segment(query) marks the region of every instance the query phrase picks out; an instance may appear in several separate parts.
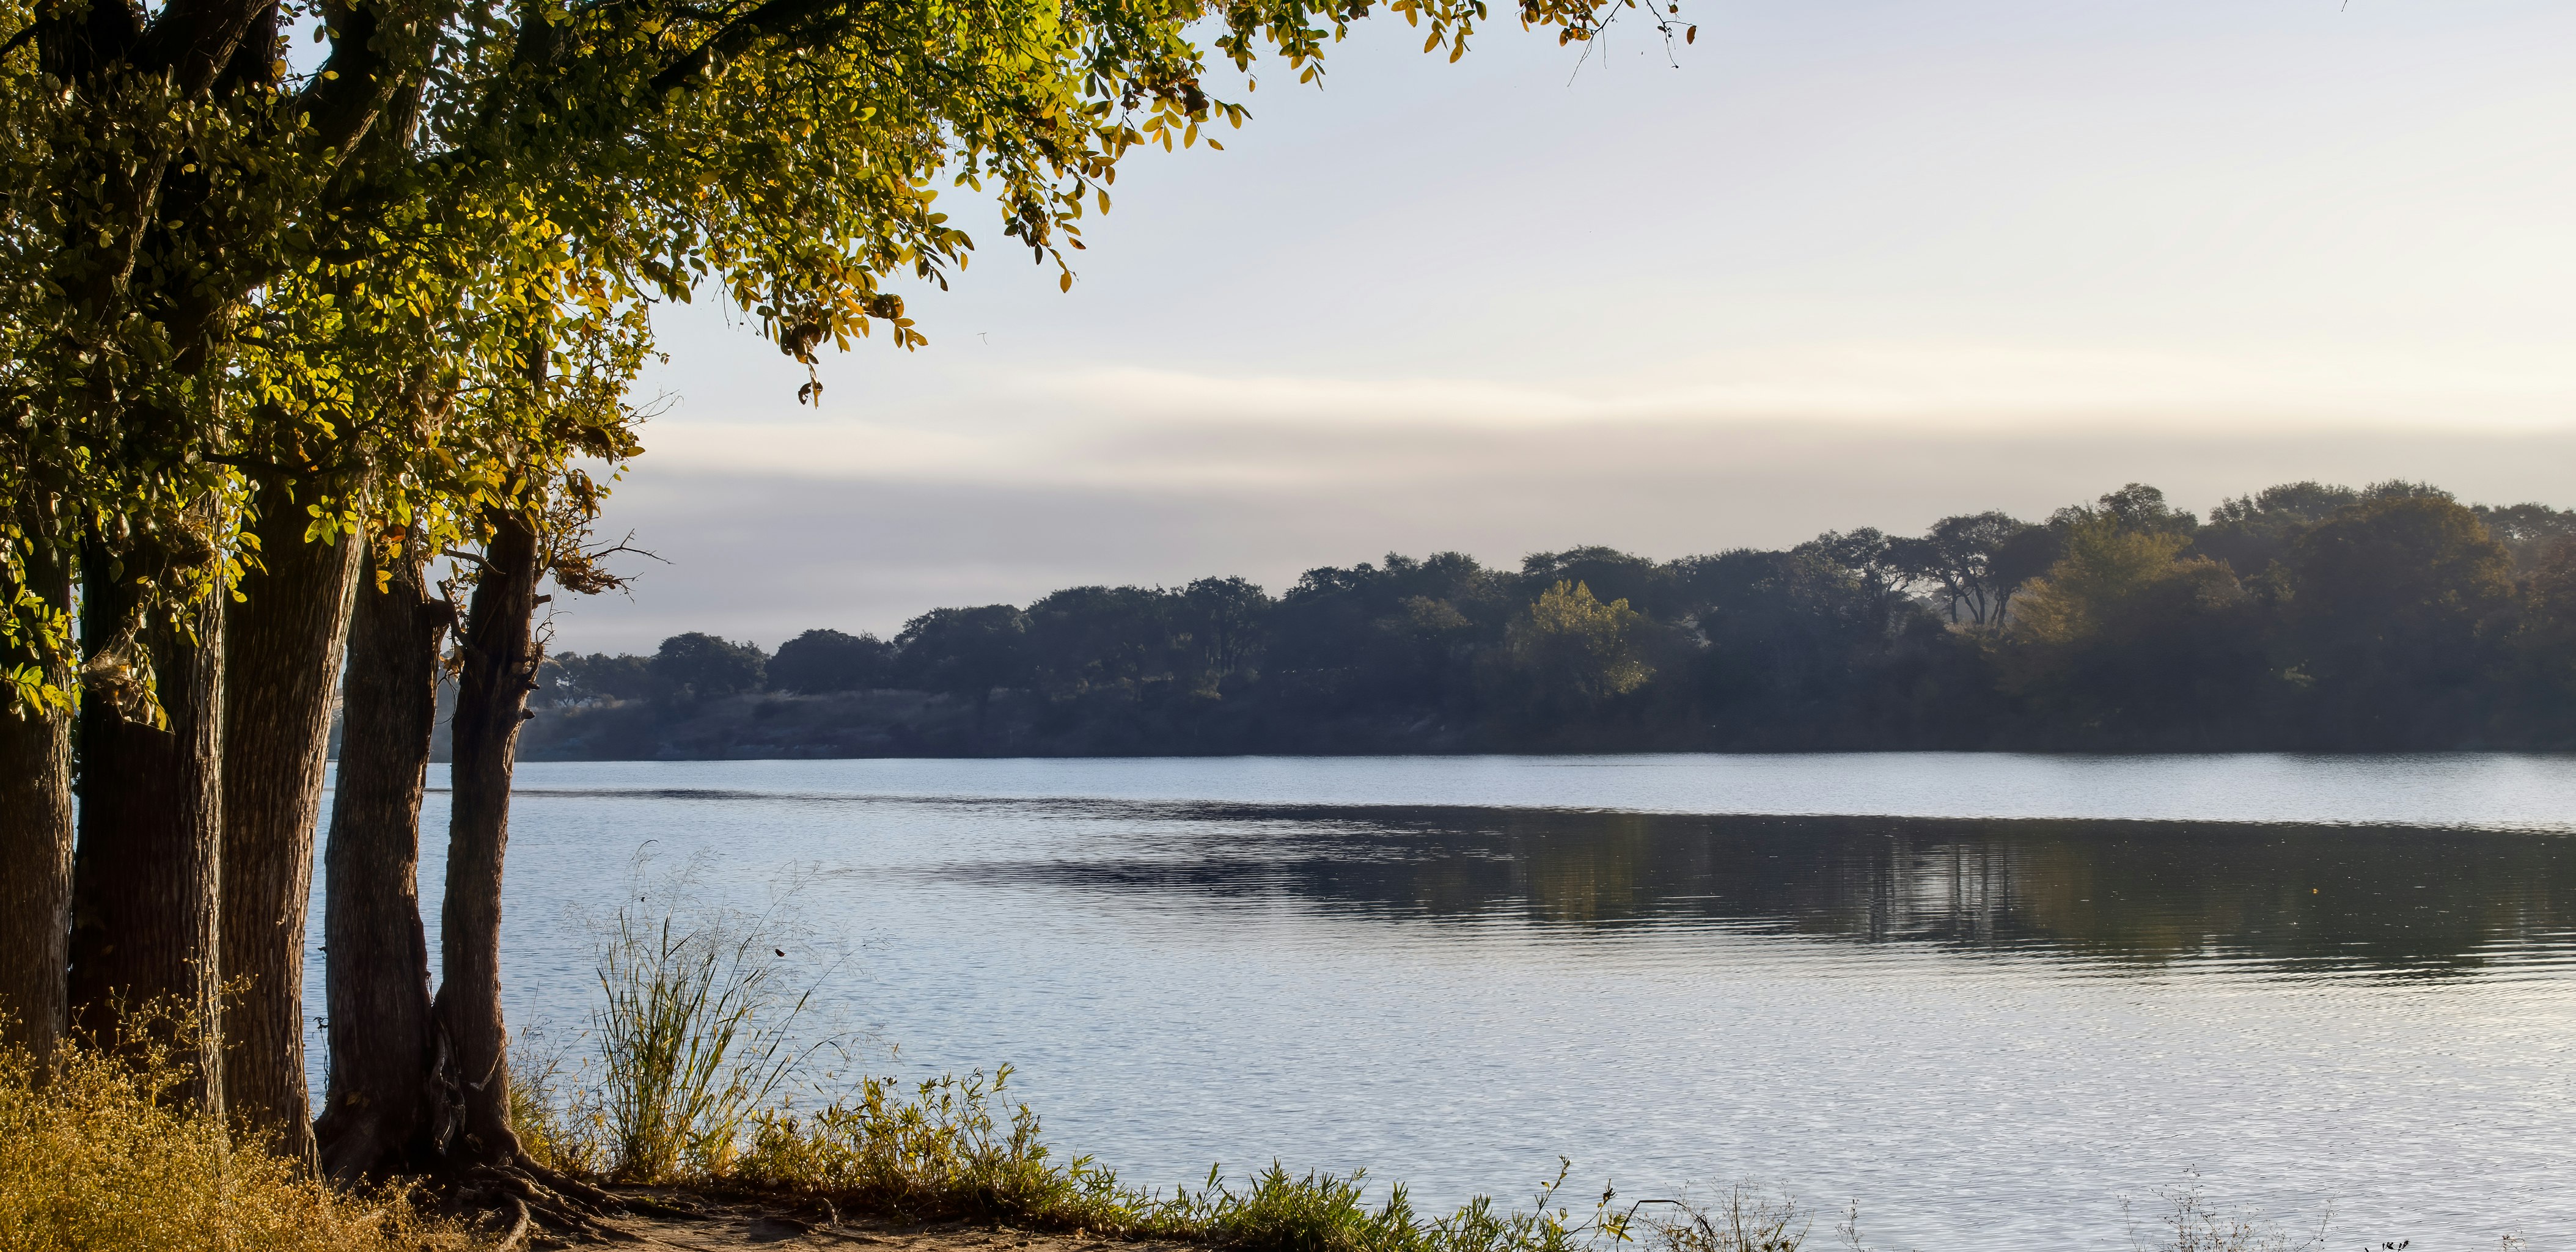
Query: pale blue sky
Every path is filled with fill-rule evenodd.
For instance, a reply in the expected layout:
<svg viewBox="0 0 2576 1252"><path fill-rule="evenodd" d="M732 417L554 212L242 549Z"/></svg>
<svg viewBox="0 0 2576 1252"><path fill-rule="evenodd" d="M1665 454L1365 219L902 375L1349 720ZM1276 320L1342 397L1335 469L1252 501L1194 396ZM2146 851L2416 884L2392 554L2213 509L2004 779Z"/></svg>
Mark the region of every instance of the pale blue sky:
<svg viewBox="0 0 2576 1252"><path fill-rule="evenodd" d="M930 605L1025 600L1059 586L1244 573L1279 590L1303 567L1454 547L1506 564L1533 549L1606 542L1657 556L1791 542L1831 525L1917 530L1941 514L2000 506L2030 515L2143 478L2194 508L2286 478L2430 478L2477 500L2576 499L2576 7L2520 2L1956 2L1685 5L1702 33L1672 69L1640 29L1620 33L1583 66L1551 40L1498 27L1458 65L1419 56L1400 23L1381 22L1338 50L1324 91L1269 81L1226 150L1133 159L1068 296L966 207L988 250L948 294L914 299L932 346L906 355L873 343L827 365L820 411L794 403L801 371L703 305L662 319L671 405L606 522L674 562L646 568L631 597L566 606L558 646L641 650L671 631L701 628L770 645L810 625L885 632Z"/></svg>

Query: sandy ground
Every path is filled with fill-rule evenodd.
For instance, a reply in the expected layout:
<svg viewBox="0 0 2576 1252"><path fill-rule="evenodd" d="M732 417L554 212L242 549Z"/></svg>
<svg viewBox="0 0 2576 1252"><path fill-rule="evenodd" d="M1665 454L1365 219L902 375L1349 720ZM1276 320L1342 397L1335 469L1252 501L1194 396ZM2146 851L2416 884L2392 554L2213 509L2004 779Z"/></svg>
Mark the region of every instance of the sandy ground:
<svg viewBox="0 0 2576 1252"><path fill-rule="evenodd" d="M871 1252L1167 1252L1205 1252L1182 1244L1111 1242L1088 1236L1071 1236L955 1223L901 1224L862 1219L835 1220L826 1212L802 1211L792 1213L748 1205L709 1205L701 1218L621 1216L614 1223L643 1241L586 1244L595 1248L623 1247L642 1252L707 1252L737 1249L867 1249ZM535 1246L571 1246L540 1239Z"/></svg>

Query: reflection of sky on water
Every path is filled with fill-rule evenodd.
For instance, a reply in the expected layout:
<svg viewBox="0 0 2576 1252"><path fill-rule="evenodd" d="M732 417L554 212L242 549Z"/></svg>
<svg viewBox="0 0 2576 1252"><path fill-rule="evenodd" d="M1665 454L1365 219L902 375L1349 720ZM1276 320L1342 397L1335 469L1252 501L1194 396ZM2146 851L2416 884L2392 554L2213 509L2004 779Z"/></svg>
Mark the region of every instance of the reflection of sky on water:
<svg viewBox="0 0 2576 1252"><path fill-rule="evenodd" d="M1492 763L1407 777L1386 765L1236 763L936 762L925 776L873 775L865 762L532 766L515 811L506 941L512 1020L577 1032L595 995L582 916L615 908L639 845L668 867L705 856L700 898L757 902L787 873L811 874L795 905L819 930L808 968L848 955L822 990L833 1011L902 1050L876 1064L905 1073L1013 1062L1055 1140L1163 1187L1202 1175L1209 1161L1369 1168L1438 1203L1487 1189L1513 1197L1572 1155L1579 1183L1637 1188L1750 1177L1783 1182L1827 1209L1858 1198L1878 1246L2041 1248L2124 1244L2119 1205L2196 1167L2220 1196L2289 1213L2333 1203L2345 1235L2479 1249L2517 1226L2538 1248L2576 1241L2562 1146L2576 1136L2570 841L2552 834L2284 823L1700 816L1475 806ZM2358 803L2338 777L2266 766L2272 788L2246 808L2293 813ZM2026 808L2061 808L2065 775L2019 780L1981 758L1979 786ZM2501 757L2525 812L2537 812L2576 762ZM1341 803L1368 790L1404 803Z"/></svg>

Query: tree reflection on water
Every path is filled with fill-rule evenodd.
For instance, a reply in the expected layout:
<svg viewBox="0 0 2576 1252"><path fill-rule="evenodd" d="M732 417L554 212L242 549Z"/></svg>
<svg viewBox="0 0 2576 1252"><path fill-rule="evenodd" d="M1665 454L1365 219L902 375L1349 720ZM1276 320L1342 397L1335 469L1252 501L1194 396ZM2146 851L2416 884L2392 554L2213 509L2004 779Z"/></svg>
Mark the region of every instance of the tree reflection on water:
<svg viewBox="0 0 2576 1252"><path fill-rule="evenodd" d="M1133 805L1109 815L1126 834L1115 856L973 869L1098 891L1178 893L1211 900L1255 896L1432 923L1518 921L1532 927L1601 931L1693 925L1982 951L2056 953L2154 969L2182 960L2248 960L2285 969L2464 971L2576 944L2576 860L2565 837L2443 829L2209 823L1694 816L1516 810Z"/></svg>

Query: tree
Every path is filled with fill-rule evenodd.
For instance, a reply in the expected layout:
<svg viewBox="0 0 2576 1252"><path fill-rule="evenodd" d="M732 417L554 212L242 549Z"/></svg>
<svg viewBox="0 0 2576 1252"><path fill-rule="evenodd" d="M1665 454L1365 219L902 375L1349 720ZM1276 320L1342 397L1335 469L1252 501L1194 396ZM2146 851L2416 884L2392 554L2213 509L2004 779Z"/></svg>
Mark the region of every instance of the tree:
<svg viewBox="0 0 2576 1252"><path fill-rule="evenodd" d="M2576 537L2560 540L2538 561L2528 583L2516 644L2524 680L2519 685L2526 716L2547 741L2565 744L2576 724L2570 715L2576 712Z"/></svg>
<svg viewBox="0 0 2576 1252"><path fill-rule="evenodd" d="M2403 499L2426 499L2456 502L2452 493L2428 482L2399 479L2389 479L2367 485L2357 493L2358 502L2367 503Z"/></svg>
<svg viewBox="0 0 2576 1252"><path fill-rule="evenodd" d="M2245 626L2248 597L2227 567L2207 558L2183 555L2190 541L2168 518L2151 511L2107 507L2086 512L2065 529L2063 556L2025 591L2013 627L1998 643L2003 685L2070 733L2125 746L2152 746L2158 734L2189 736L2223 733L2261 686L2260 638Z"/></svg>
<svg viewBox="0 0 2576 1252"><path fill-rule="evenodd" d="M651 658L628 654L614 655L597 653L550 658L558 677L550 691L540 689L548 704L573 705L644 700L652 696Z"/></svg>
<svg viewBox="0 0 2576 1252"><path fill-rule="evenodd" d="M1308 569L1270 611L1264 635L1264 679L1306 718L1358 715L1394 708L1464 717L1478 701L1473 649L1501 642L1508 621L1526 606L1516 578L1484 567L1465 553L1443 552L1418 560L1389 552L1382 563Z"/></svg>
<svg viewBox="0 0 2576 1252"><path fill-rule="evenodd" d="M2104 518L2119 529L2132 532L2174 534L2188 537L2198 529L2198 520L2191 512L2171 508L2160 489L2141 483L2130 483L2118 490L2099 497L2096 505L2088 508L2082 506L2060 511L2060 517L2073 521L2089 516Z"/></svg>
<svg viewBox="0 0 2576 1252"><path fill-rule="evenodd" d="M1653 673L1641 646L1641 618L1625 598L1603 603L1583 584L1559 581L1540 595L1511 627L1508 652L1516 668L1530 683L1535 700L1553 710L1584 711L1643 686Z"/></svg>
<svg viewBox="0 0 2576 1252"><path fill-rule="evenodd" d="M763 684L768 657L751 643L734 643L710 634L692 632L665 638L649 663L649 675L659 692L679 702L691 703L759 690Z"/></svg>
<svg viewBox="0 0 2576 1252"><path fill-rule="evenodd" d="M1688 663L1695 713L1723 743L1772 747L1810 747L1869 742L1881 715L1872 706L1889 686L1908 684L1926 635L1949 639L1917 603L1873 586L1811 545L1787 551L1736 550L1673 563L1690 609L1686 621L1706 647ZM1974 724L1976 707L1944 711L1953 722Z"/></svg>
<svg viewBox="0 0 2576 1252"><path fill-rule="evenodd" d="M501 1012L498 934L512 764L527 691L534 687L543 652L530 631L548 537L525 510L497 510L493 518L494 533L483 549L458 641L461 664L453 726L451 813L441 924L441 980L431 1008L436 1027L453 1049L458 1080L466 1092L456 1130L464 1160L510 1163L520 1151L508 1117L506 1031Z"/></svg>
<svg viewBox="0 0 2576 1252"><path fill-rule="evenodd" d="M358 803L348 828L336 821L325 933L363 935L357 959L328 965L326 997L333 1004L390 1006L385 1035L369 1035L319 1123L318 1157L338 1178L429 1166L452 1170L529 1168L509 1127L506 1030L500 1008L500 909L515 742L545 660L533 619L544 578L577 595L618 587L585 544L604 492L576 459L621 464L638 453L622 394L638 359L631 321L585 319L564 328L580 333L566 348L485 361L455 419L490 431L481 444L491 455L435 460L443 475L412 502L410 528L385 526L376 549L378 585L354 624L386 673L386 685L353 689L349 731L379 740L346 745L341 783ZM434 697L441 615L425 621L418 597L433 544L456 561L441 588L446 614L464 594L468 606L457 627L452 783L441 935L441 983L425 1002L429 976L412 878L417 857L415 824L427 746L418 701ZM438 1047L418 1049L407 1022L429 1021ZM480 553L460 551L436 536L474 540Z"/></svg>
<svg viewBox="0 0 2576 1252"><path fill-rule="evenodd" d="M1920 577L1905 550L1876 528L1864 527L1848 532L1826 532L1794 550L1825 562L1851 576L1872 603L1876 617L1892 624L1909 589Z"/></svg>
<svg viewBox="0 0 2576 1252"><path fill-rule="evenodd" d="M2351 488L2303 481L2269 487L2253 495L2225 500L2212 511L2210 523L2193 535L2193 551L2227 563L2239 577L2249 579L2264 575L2273 564L2285 558L2300 533L2360 499Z"/></svg>
<svg viewBox="0 0 2576 1252"><path fill-rule="evenodd" d="M320 70L282 78L280 9L261 0L176 0L153 11L112 6L51 10L13 34L2 248L13 397L9 498L23 508L0 571L14 681L37 733L9 737L0 774L44 779L67 754L68 675L134 661L159 740L130 748L129 718L84 710L85 780L127 777L126 762L215 752L224 656L200 657L223 623L183 620L219 599L215 582L151 555L181 532L221 552L241 530L242 463L255 458L323 524L263 556L281 586L333 587L283 565L350 561L340 523L357 521L371 478L421 463L375 458L371 432L332 381L359 347L408 375L423 345L488 326L538 369L549 351L523 318L445 316L501 260L580 270L588 285L496 285L544 308L687 296L705 274L798 360L884 324L905 345L920 339L881 279L898 271L938 280L972 245L929 201L933 176L954 175L998 193L1010 237L1057 261L1122 153L1142 142L1191 143L1203 123L1243 117L1198 84L1209 55L1246 67L1265 44L1311 80L1324 42L1370 6L1246 3L1215 13L1101 3L1013 4L974 13L803 0L610 5L417 3L326 6ZM220 842L225 782L83 809L102 846L185 837ZM244 707L299 743L334 631L265 631L239 662L303 694ZM239 913L281 917L298 908L288 821L264 816L245 837ZM68 891L48 859L72 813L41 784L26 797L42 810L4 846L43 912ZM468 496L455 514L510 557L542 506ZM275 773L251 790L282 815L305 806L310 763L283 751L238 763ZM1470 2L1407 0L1397 11L1431 23L1431 45L1461 53L1483 10ZM1589 39L1616 8L1533 0L1522 19ZM72 643L46 554L75 554L91 629ZM292 969L245 970L258 996L282 997ZM265 1045L253 1062L274 1077L290 1060ZM1205 16L1221 18L1204 51L1187 33ZM425 306L423 334L383 334ZM330 616L279 605L289 626ZM467 450L518 456L507 441ZM283 508L249 515L282 526ZM92 866L142 865L102 854Z"/></svg>
<svg viewBox="0 0 2576 1252"><path fill-rule="evenodd" d="M270 272L258 315L221 327L230 273L156 257L151 274L166 279L174 266L196 283L183 302L153 327L192 335L172 351L199 361L187 378L103 379L107 392L126 386L134 402L103 405L26 378L46 440L16 463L21 473L57 473L65 451L90 476L59 497L83 500L84 649L95 674L111 663L142 678L138 695L83 702L85 814L74 893L112 904L80 913L94 938L76 942L70 1000L91 1017L112 1013L118 1001L168 994L205 1006L216 978L240 984L221 1030L231 1110L296 1150L306 1134L298 979L328 701L352 587L356 503L405 437L406 394L443 379L416 355L421 339L373 316L393 307L398 324L440 304L435 292L419 285L377 305L340 264ZM135 925L113 902L178 899L154 880L173 871L210 884L223 925ZM502 267L478 263L478 311L528 294ZM485 478L524 479L529 465L518 448L482 446L510 465L485 463ZM210 392L240 417L205 430L189 424ZM184 193L159 230L187 227ZM175 540L211 555L168 560ZM200 147L188 164L205 170L221 161ZM139 786L192 774L209 784ZM471 326L476 318L432 319L425 326ZM220 262L261 261L255 245ZM265 62L271 37L246 45ZM211 1102L217 1078L211 1061L203 1067ZM192 676L186 689L168 687L174 673ZM393 417L360 416L371 402ZM403 368L380 369L389 351ZM541 256L535 272L561 269ZM540 302L560 293L539 283Z"/></svg>
<svg viewBox="0 0 2576 1252"><path fill-rule="evenodd" d="M1543 595L1561 581L1597 588L1596 595L1633 602L1644 612L1662 609L1669 580L1665 569L1649 559L1598 545L1553 552L1533 553L1524 558L1521 578L1525 596Z"/></svg>
<svg viewBox="0 0 2576 1252"><path fill-rule="evenodd" d="M1942 518L1920 539L1891 540L1888 557L1908 578L1940 587L1950 622L1957 623L1964 612L1973 625L2000 624L2008 599L2028 576L2008 582L1997 571L1998 562L2026 532L2038 529L1996 510L1983 513Z"/></svg>
<svg viewBox="0 0 2576 1252"><path fill-rule="evenodd" d="M2333 741L2444 742L2474 731L2483 720L2478 682L2493 661L2489 647L2502 636L2514 589L2511 558L2469 509L2440 494L2388 492L2349 507L2299 536L2287 562L2289 596L2284 612L2293 663L2313 686L2315 727Z"/></svg>
<svg viewBox="0 0 2576 1252"><path fill-rule="evenodd" d="M991 695L996 689L1026 683L1031 667L1027 653L1028 617L1011 605L989 605L971 608L939 608L909 621L895 641L901 670L922 687L973 701L976 712L976 734L983 734Z"/></svg>
<svg viewBox="0 0 2576 1252"><path fill-rule="evenodd" d="M245 569L225 610L220 873L220 968L247 982L224 1009L223 1044L246 1058L226 1078L225 1104L249 1124L292 1127L296 1154L307 1155L309 1116L303 1068L304 1009L300 983L283 984L281 971L302 969L314 841L332 713L331 682L339 673L363 553L359 531L345 527L327 541L305 542L310 520L288 485L272 477L254 493L254 533L277 561Z"/></svg>
<svg viewBox="0 0 2576 1252"><path fill-rule="evenodd" d="M1264 627L1274 603L1261 587L1239 577L1209 578L1194 580L1182 591L1183 617L1208 678L1208 688L1215 691L1223 681L1247 670L1261 651Z"/></svg>
<svg viewBox="0 0 2576 1252"><path fill-rule="evenodd" d="M198 1025L188 1097L212 1111L222 1110L219 955L221 810L222 606L210 590L174 597L137 613L137 584L112 576L94 577L83 599L83 647L93 659L133 657L150 667L151 680L100 689L84 701L78 727L81 779L78 841L73 869L67 997L75 1023L98 1039L117 1040L126 1007L168 1000ZM171 552L147 578L175 580L173 569L206 571L213 561L199 529L178 529ZM122 565L93 544L83 560L94 571ZM209 510L198 509L190 520L209 526Z"/></svg>
<svg viewBox="0 0 2576 1252"><path fill-rule="evenodd" d="M1073 697L1097 689L1135 690L1145 682L1170 680L1183 638L1176 612L1180 597L1157 588L1084 586L1059 590L1028 605L1025 650L1033 679L1053 697Z"/></svg>
<svg viewBox="0 0 2576 1252"><path fill-rule="evenodd" d="M893 676L895 649L869 632L855 637L832 629L809 630L782 644L767 664L766 679L773 688L805 695L862 690L888 686Z"/></svg>
<svg viewBox="0 0 2576 1252"><path fill-rule="evenodd" d="M1034 752L1391 751L1520 747L1798 750L1908 747L2152 750L2513 744L2552 748L2576 741L2570 544L2513 582L2475 529L2486 516L2520 516L2537 531L2556 511L2466 509L2424 484L2382 484L2361 492L2296 482L2224 502L2198 527L2149 488L2133 486L2028 527L1996 512L1943 517L1917 539L1838 531L1787 551L1736 550L1660 563L1598 547L1537 554L1521 570L1604 569L1654 589L1656 608L1565 578L1523 598L1524 571L1496 572L1456 552L1309 570L1276 602L1244 579L1202 579L1181 590L1075 586L1030 605L940 610L914 620L896 662L903 680L987 701L1009 686L1035 689L1013 743ZM1582 667L1599 659L1569 623L1620 621L1616 667L1646 678L1621 692ZM2236 541L2274 544L2289 557L2246 579L2210 549ZM2390 625L2425 617L2424 604L2450 614L2449 634ZM2317 650L2351 631L2367 645L2346 655Z"/></svg>
<svg viewBox="0 0 2576 1252"><path fill-rule="evenodd" d="M1990 557L1989 572L1995 595L1992 622L2000 624L2009 620L2013 598L2052 566L2062 554L2063 533L2054 526L2033 525L2022 529L1999 545Z"/></svg>
<svg viewBox="0 0 2576 1252"><path fill-rule="evenodd" d="M343 703L346 728L326 848L326 1026L331 1065L317 1134L319 1166L326 1176L352 1182L393 1164L418 1169L435 1159L423 1146L440 1110L432 1104L438 1060L427 951L417 892L420 809L434 726L442 640L454 617L451 605L431 596L421 577L427 556L418 533L401 531L370 545L351 624Z"/></svg>
<svg viewBox="0 0 2576 1252"><path fill-rule="evenodd" d="M2504 545L2513 559L2517 577L2531 577L2553 557L2558 547L2576 535L2576 510L2560 510L2537 502L2506 506L2473 506L2472 510L2494 539Z"/></svg>
<svg viewBox="0 0 2576 1252"><path fill-rule="evenodd" d="M0 607L17 629L0 633L0 669L12 681L0 690L0 701L15 707L0 714L0 1015L0 1041L21 1041L40 1063L51 1056L67 1023L69 946L74 858L69 646L41 644L40 636L67 628L62 606L70 603L71 568L64 554L48 543L30 544L23 496L19 515L0 523L0 538L13 552L9 580L0 580L0 594L15 592L17 599Z"/></svg>

